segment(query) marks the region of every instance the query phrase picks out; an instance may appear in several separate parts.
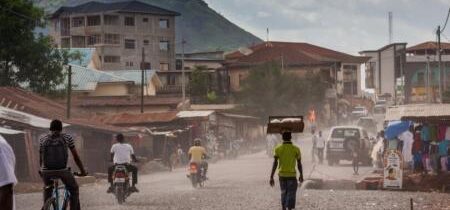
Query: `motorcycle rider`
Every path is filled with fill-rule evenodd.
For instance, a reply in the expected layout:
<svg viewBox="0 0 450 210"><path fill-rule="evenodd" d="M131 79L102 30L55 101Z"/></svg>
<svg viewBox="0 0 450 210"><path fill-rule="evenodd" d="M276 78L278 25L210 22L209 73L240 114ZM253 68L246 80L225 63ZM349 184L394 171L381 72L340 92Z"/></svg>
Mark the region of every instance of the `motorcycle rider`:
<svg viewBox="0 0 450 210"><path fill-rule="evenodd" d="M198 138L197 137L194 141L194 146L190 147L189 151L188 152L190 163L196 163L201 167L203 167L204 171L204 176L206 177L207 172L208 168L208 164L205 160L207 157L206 149L202 146L201 145L201 140Z"/></svg>
<svg viewBox="0 0 450 210"><path fill-rule="evenodd" d="M51 197L53 189L52 182L52 178L59 178L64 184L67 189L70 193L70 210L80 210L79 191L79 187L73 175L70 170L66 170L67 166L68 154L67 149L70 149L74 160L81 172L80 176L86 176L86 170L85 170L75 147L73 136L63 133L62 132L62 122L59 120L53 120L50 125L51 134L49 134L40 139L40 145L39 149L40 157L40 165L41 169L40 174L46 187L44 189L44 202Z"/></svg>
<svg viewBox="0 0 450 210"><path fill-rule="evenodd" d="M112 176L116 165L122 165L126 166L127 170L132 172L132 185L130 189L131 192L139 192L135 185L137 184L138 178L138 168L131 164L131 161L138 162L134 153L133 147L129 144L125 142L123 134L120 133L116 135L116 139L117 143L114 144L111 149L111 160L114 164L108 168L108 182L110 183L110 187L108 188L107 193L111 193L114 191L113 184L113 180Z"/></svg>

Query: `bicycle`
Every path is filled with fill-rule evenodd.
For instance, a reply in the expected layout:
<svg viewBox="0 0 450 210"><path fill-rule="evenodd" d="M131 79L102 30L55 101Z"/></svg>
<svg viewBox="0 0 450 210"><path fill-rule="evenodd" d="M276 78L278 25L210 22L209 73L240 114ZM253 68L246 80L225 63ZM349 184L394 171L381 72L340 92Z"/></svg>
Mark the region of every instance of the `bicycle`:
<svg viewBox="0 0 450 210"><path fill-rule="evenodd" d="M54 183L50 186L46 186L46 188L50 188L52 185L53 189L52 196L45 201L42 210L66 210L69 204L70 198L70 193L65 186L60 186L59 182L59 178L55 177L50 180ZM48 170L45 172L51 172L66 171L70 171L70 169L64 169L62 170ZM76 172L72 173L76 176L81 176L81 174Z"/></svg>

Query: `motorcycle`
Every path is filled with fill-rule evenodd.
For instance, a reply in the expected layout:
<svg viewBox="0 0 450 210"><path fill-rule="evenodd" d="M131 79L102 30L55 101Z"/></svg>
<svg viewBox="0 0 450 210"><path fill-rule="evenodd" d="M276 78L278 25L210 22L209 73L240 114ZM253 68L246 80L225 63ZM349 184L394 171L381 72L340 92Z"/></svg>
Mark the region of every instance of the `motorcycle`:
<svg viewBox="0 0 450 210"><path fill-rule="evenodd" d="M130 190L131 185L130 184L130 178L129 173L126 166L124 165L116 165L114 169L113 178L114 194L116 197L119 204L123 204L125 202L126 198L130 196L132 192Z"/></svg>
<svg viewBox="0 0 450 210"><path fill-rule="evenodd" d="M200 187L204 187L204 184L206 180L205 171L204 167L200 166L196 163L190 163L189 168L189 173L188 178L190 178L192 185L195 188Z"/></svg>

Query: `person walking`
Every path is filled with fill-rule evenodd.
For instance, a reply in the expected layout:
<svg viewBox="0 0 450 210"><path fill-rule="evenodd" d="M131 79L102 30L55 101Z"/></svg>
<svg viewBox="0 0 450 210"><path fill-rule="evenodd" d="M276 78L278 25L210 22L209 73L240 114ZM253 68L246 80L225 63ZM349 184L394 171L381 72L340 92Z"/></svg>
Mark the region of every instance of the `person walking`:
<svg viewBox="0 0 450 210"><path fill-rule="evenodd" d="M319 131L319 135L318 135L316 143L317 153L319 159L319 163L322 164L323 162L324 156L325 140L322 134L322 131Z"/></svg>
<svg viewBox="0 0 450 210"><path fill-rule="evenodd" d="M299 182L302 183L303 181L303 171L301 161L301 152L299 148L292 143L291 138L292 140L291 132L284 132L282 135L283 143L277 146L274 151L274 160L272 170L270 175L270 179L269 184L273 187L275 183L274 179L274 175L278 167L279 182L281 191L281 204L283 210L290 210L295 209L296 201L296 194ZM299 178L297 183L296 165L299 172Z"/></svg>
<svg viewBox="0 0 450 210"><path fill-rule="evenodd" d="M17 179L14 172L15 168L15 156L12 148L0 134L0 208L6 210L13 210L14 206L13 187L17 183Z"/></svg>
<svg viewBox="0 0 450 210"><path fill-rule="evenodd" d="M313 130L311 131L312 135L312 148L311 152L312 156L312 163L315 163L315 158L317 150L317 141L318 137L315 133L315 130Z"/></svg>

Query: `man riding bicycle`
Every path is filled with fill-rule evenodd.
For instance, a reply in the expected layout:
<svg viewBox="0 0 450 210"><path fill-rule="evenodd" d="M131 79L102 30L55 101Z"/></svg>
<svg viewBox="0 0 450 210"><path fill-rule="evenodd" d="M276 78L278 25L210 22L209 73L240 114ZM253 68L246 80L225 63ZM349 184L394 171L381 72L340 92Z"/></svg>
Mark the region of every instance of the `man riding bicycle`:
<svg viewBox="0 0 450 210"><path fill-rule="evenodd" d="M201 140L198 138L194 140L194 146L190 147L188 153L190 161L190 163L196 163L200 165L204 170L204 172L205 178L207 173L208 168L208 164L205 160L207 157L206 149L202 146L201 145Z"/></svg>
<svg viewBox="0 0 450 210"><path fill-rule="evenodd" d="M120 133L116 135L116 139L117 143L114 144L111 149L111 160L114 164L108 168L108 181L110 185L107 192L111 194L114 190L113 185L113 180L112 175L114 171L116 165L122 165L126 166L127 170L132 172L132 186L130 189L131 192L139 192L135 185L137 184L138 178L138 168L131 164L131 161L138 162L134 153L133 147L129 144L125 142L123 134Z"/></svg>
<svg viewBox="0 0 450 210"><path fill-rule="evenodd" d="M76 150L73 137L68 134L62 133L62 122L58 120L53 120L50 125L50 134L47 135L40 139L40 147L39 151L40 155L40 165L41 169L40 173L45 186L44 193L44 202L52 196L53 189L52 180L56 178L61 180L64 184L66 188L70 193L70 210L80 210L79 191L78 185L73 175L69 169L67 171L68 149L70 149L74 160L80 170L80 176L84 176L87 174Z"/></svg>

